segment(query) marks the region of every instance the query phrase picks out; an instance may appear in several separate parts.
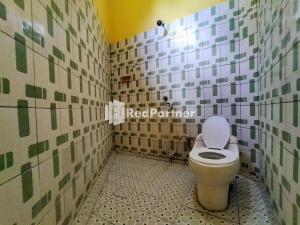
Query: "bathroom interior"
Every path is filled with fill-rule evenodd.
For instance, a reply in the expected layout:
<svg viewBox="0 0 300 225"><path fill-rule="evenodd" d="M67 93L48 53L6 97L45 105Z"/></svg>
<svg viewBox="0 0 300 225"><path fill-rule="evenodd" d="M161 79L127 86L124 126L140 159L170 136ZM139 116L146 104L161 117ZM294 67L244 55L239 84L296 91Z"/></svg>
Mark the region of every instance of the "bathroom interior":
<svg viewBox="0 0 300 225"><path fill-rule="evenodd" d="M300 58L299 54L300 26L300 0L49 0L0 0L0 150L0 225L95 225L99 224L142 225L300 225ZM168 112L170 116L132 116L125 114L127 109L142 112L151 109ZM121 114L115 114L119 103L123 106L124 119L117 118ZM188 117L179 117L171 112L193 112Z"/></svg>

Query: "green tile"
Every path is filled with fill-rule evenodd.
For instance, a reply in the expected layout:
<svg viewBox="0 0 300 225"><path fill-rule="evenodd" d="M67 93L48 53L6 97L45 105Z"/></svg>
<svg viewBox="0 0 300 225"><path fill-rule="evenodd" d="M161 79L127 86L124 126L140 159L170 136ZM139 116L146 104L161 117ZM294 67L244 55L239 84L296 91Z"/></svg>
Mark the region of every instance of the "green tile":
<svg viewBox="0 0 300 225"><path fill-rule="evenodd" d="M49 80L51 83L55 83L55 64L54 57L52 55L48 55L49 71Z"/></svg>
<svg viewBox="0 0 300 225"><path fill-rule="evenodd" d="M58 195L55 199L55 210L56 220L56 224L58 224L61 219L62 216L61 211L61 198L59 193Z"/></svg>
<svg viewBox="0 0 300 225"><path fill-rule="evenodd" d="M65 54L59 49L57 47L53 46L53 55L59 59L63 61L65 61Z"/></svg>
<svg viewBox="0 0 300 225"><path fill-rule="evenodd" d="M10 94L10 81L8 79L4 78L0 78L0 93L6 94Z"/></svg>
<svg viewBox="0 0 300 225"><path fill-rule="evenodd" d="M72 218L71 213L69 213L64 220L62 224L62 225L66 225L70 224L70 222Z"/></svg>
<svg viewBox="0 0 300 225"><path fill-rule="evenodd" d="M285 83L287 84L282 85L281 90L282 88L282 94L285 95L291 92L291 87L290 83Z"/></svg>
<svg viewBox="0 0 300 225"><path fill-rule="evenodd" d="M254 126L250 126L250 138L254 140L256 139L256 127Z"/></svg>
<svg viewBox="0 0 300 225"><path fill-rule="evenodd" d="M299 174L299 168L300 170L299 163L300 160L298 151L294 150L294 154L293 157L294 155L293 160L294 158L293 167L293 178L296 183L298 183L299 177L298 178Z"/></svg>
<svg viewBox="0 0 300 225"><path fill-rule="evenodd" d="M45 88L43 88L31 85L25 85L25 87L26 97L42 99L47 99L47 93Z"/></svg>
<svg viewBox="0 0 300 225"><path fill-rule="evenodd" d="M299 224L298 221L298 210L296 205L294 203L293 205L293 225L298 225Z"/></svg>
<svg viewBox="0 0 300 225"><path fill-rule="evenodd" d="M283 144L284 143L280 142L280 157L279 161L281 166L283 166L283 152L284 154Z"/></svg>
<svg viewBox="0 0 300 225"><path fill-rule="evenodd" d="M69 125L72 126L73 124L73 114L72 105L67 106L69 107Z"/></svg>
<svg viewBox="0 0 300 225"><path fill-rule="evenodd" d="M68 16L69 14L69 4L70 4L69 0L65 0L65 11L67 14Z"/></svg>
<svg viewBox="0 0 300 225"><path fill-rule="evenodd" d="M299 114L299 106L298 95L294 95L293 98L293 125L294 127L298 127L299 125L298 116L299 116L298 112Z"/></svg>
<svg viewBox="0 0 300 225"><path fill-rule="evenodd" d="M57 177L59 174L59 154L57 149L55 150L54 150L52 154L53 164L53 171L54 177Z"/></svg>
<svg viewBox="0 0 300 225"><path fill-rule="evenodd" d="M30 145L28 148L28 154L29 158L31 158L43 153L44 152L49 150L49 142L47 139L46 141L42 141L35 144Z"/></svg>
<svg viewBox="0 0 300 225"><path fill-rule="evenodd" d="M297 11L298 13L299 2L296 0L294 0L293 3L293 15L296 15Z"/></svg>
<svg viewBox="0 0 300 225"><path fill-rule="evenodd" d="M231 104L231 115L233 115L233 116L237 114L236 105L237 104Z"/></svg>
<svg viewBox="0 0 300 225"><path fill-rule="evenodd" d="M234 82L232 83L231 84L231 95L236 95L236 83Z"/></svg>
<svg viewBox="0 0 300 225"><path fill-rule="evenodd" d="M75 61L71 60L70 61L70 67L77 71L78 71L78 65Z"/></svg>
<svg viewBox="0 0 300 225"><path fill-rule="evenodd" d="M69 23L68 26L68 28L72 35L76 38L77 37L77 33L74 27Z"/></svg>
<svg viewBox="0 0 300 225"><path fill-rule="evenodd" d="M75 160L75 145L73 140L70 145L71 145L70 149L71 155L71 162L73 163Z"/></svg>
<svg viewBox="0 0 300 225"><path fill-rule="evenodd" d="M229 20L229 27L230 31L234 31L235 29L235 20L236 19L232 18Z"/></svg>
<svg viewBox="0 0 300 225"><path fill-rule="evenodd" d="M254 34L250 34L252 35L249 35L249 46L253 46L255 43L255 39L253 38L255 38Z"/></svg>
<svg viewBox="0 0 300 225"><path fill-rule="evenodd" d="M66 94L61 92L55 91L54 95L55 101L64 102L66 101Z"/></svg>
<svg viewBox="0 0 300 225"><path fill-rule="evenodd" d="M23 10L24 10L25 6L24 4L24 0L14 0L15 4Z"/></svg>
<svg viewBox="0 0 300 225"><path fill-rule="evenodd" d="M229 9L233 9L235 6L235 0L229 0Z"/></svg>
<svg viewBox="0 0 300 225"><path fill-rule="evenodd" d="M4 20L8 19L7 18L6 10L6 6L2 3L0 1L0 18Z"/></svg>
<svg viewBox="0 0 300 225"><path fill-rule="evenodd" d="M33 205L32 210L32 218L34 219L47 205L51 200L51 191L50 191L42 197L38 202Z"/></svg>
<svg viewBox="0 0 300 225"><path fill-rule="evenodd" d="M80 162L75 166L74 171L76 174L82 167L82 162Z"/></svg>
<svg viewBox="0 0 300 225"><path fill-rule="evenodd" d="M256 114L256 108L255 110L256 107L254 103L250 103L250 116L255 116Z"/></svg>
<svg viewBox="0 0 300 225"><path fill-rule="evenodd" d="M76 180L77 179L73 178L72 183L72 191L73 199L77 198L76 197Z"/></svg>
<svg viewBox="0 0 300 225"><path fill-rule="evenodd" d="M255 83L256 83L254 79L252 79L251 81L250 79L249 86L249 93L255 93Z"/></svg>
<svg viewBox="0 0 300 225"><path fill-rule="evenodd" d="M248 35L248 27L244 27L242 31L243 33L243 38L246 38Z"/></svg>
<svg viewBox="0 0 300 225"><path fill-rule="evenodd" d="M56 141L57 146L61 145L67 142L68 140L68 134L66 133L67 134L63 134L59 136L57 136Z"/></svg>
<svg viewBox="0 0 300 225"><path fill-rule="evenodd" d="M297 71L299 68L298 61L299 63L299 46L297 41L295 44L294 42L293 49L293 71Z"/></svg>
<svg viewBox="0 0 300 225"><path fill-rule="evenodd" d="M33 180L32 176L31 163L27 163L21 166L21 179L22 187L23 203L27 202L33 195Z"/></svg>
<svg viewBox="0 0 300 225"><path fill-rule="evenodd" d="M0 156L0 171L4 171L6 169L5 160L5 156L6 155L2 154Z"/></svg>
<svg viewBox="0 0 300 225"><path fill-rule="evenodd" d="M251 149L251 162L255 163L256 161L256 153L255 149Z"/></svg>
<svg viewBox="0 0 300 225"><path fill-rule="evenodd" d="M56 130L57 128L57 118L56 105L55 103L51 103L50 106L51 122L51 128L52 130Z"/></svg>
<svg viewBox="0 0 300 225"><path fill-rule="evenodd" d="M298 194L296 194L296 202L299 208L300 208L300 195Z"/></svg>
<svg viewBox="0 0 300 225"><path fill-rule="evenodd" d="M211 26L211 35L214 36L216 35L216 25L214 24L212 25Z"/></svg>
<svg viewBox="0 0 300 225"><path fill-rule="evenodd" d="M216 7L214 6L215 7L211 7L211 16L216 15Z"/></svg>
<svg viewBox="0 0 300 225"><path fill-rule="evenodd" d="M55 0L51 0L51 7L57 16L63 21L64 20L63 13L62 12L54 1Z"/></svg>
<svg viewBox="0 0 300 225"><path fill-rule="evenodd" d="M234 40L231 40L230 43L230 52L235 52L236 51L235 44L236 44Z"/></svg>
<svg viewBox="0 0 300 225"><path fill-rule="evenodd" d="M17 70L23 73L27 73L27 56L26 41L24 37L18 33L15 33L14 38L15 36L15 48L16 62L16 66Z"/></svg>
<svg viewBox="0 0 300 225"><path fill-rule="evenodd" d="M279 205L281 210L283 207L283 195L282 191L283 193L282 188L282 184L280 184L279 189Z"/></svg>
<svg viewBox="0 0 300 225"><path fill-rule="evenodd" d="M283 131L282 132L282 139L287 142L290 143L291 143L291 134L289 132Z"/></svg>
<svg viewBox="0 0 300 225"><path fill-rule="evenodd" d="M249 69L254 69L255 67L255 63L256 63L254 55L253 57L252 55L249 59Z"/></svg>
<svg viewBox="0 0 300 225"><path fill-rule="evenodd" d="M82 62L82 52L80 44L78 47L79 61Z"/></svg>
<svg viewBox="0 0 300 225"><path fill-rule="evenodd" d="M54 23L53 14L51 8L47 6L47 26L48 34L52 36L53 38L54 34Z"/></svg>
<svg viewBox="0 0 300 225"><path fill-rule="evenodd" d="M71 68L68 67L67 69L68 75L68 88L71 89L72 89L72 73Z"/></svg>
<svg viewBox="0 0 300 225"><path fill-rule="evenodd" d="M282 180L281 181L283 185L288 192L290 192L291 186L289 182L288 181L285 176L282 175Z"/></svg>
<svg viewBox="0 0 300 225"><path fill-rule="evenodd" d="M29 114L28 103L26 100L18 100L18 106L17 111L18 109L18 117L19 131L19 135L20 137L24 137L29 136L30 132L29 118Z"/></svg>
<svg viewBox="0 0 300 225"><path fill-rule="evenodd" d="M218 94L218 86L217 85L213 85L213 96L217 96Z"/></svg>
<svg viewBox="0 0 300 225"><path fill-rule="evenodd" d="M70 35L68 30L66 30L66 41L67 51L70 52L70 47L71 49L70 44Z"/></svg>
<svg viewBox="0 0 300 225"><path fill-rule="evenodd" d="M70 173L66 174L59 182L59 190L61 190L70 180Z"/></svg>

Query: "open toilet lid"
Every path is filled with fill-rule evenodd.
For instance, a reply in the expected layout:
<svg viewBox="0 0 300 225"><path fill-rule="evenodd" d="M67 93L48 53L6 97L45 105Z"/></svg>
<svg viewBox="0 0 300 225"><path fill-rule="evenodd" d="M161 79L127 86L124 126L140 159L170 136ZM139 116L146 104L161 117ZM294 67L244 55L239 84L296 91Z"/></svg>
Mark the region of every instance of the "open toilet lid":
<svg viewBox="0 0 300 225"><path fill-rule="evenodd" d="M230 127L227 121L227 120L222 117L218 116L211 116L204 122L202 130L202 134L203 140L207 148L218 149L223 149L226 145L227 144L230 137Z"/></svg>

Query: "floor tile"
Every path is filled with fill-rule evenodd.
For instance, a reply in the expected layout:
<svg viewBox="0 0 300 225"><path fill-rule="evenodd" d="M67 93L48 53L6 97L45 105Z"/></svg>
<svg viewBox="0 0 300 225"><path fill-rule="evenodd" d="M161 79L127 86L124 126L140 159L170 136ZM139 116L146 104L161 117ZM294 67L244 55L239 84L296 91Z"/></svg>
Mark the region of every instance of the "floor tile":
<svg viewBox="0 0 300 225"><path fill-rule="evenodd" d="M122 154L115 154L109 159L100 176L102 180L105 178L105 182L101 181L96 181L81 208L74 222L75 224L86 225L103 224L120 224L159 225L178 224L195 225L199 224L208 225L256 225L273 224L270 218L270 206L266 200L267 198L260 184L251 178L248 178L243 175L239 175L230 188L228 208L222 212L213 212L206 209L199 204L197 189L196 185L197 181L186 165L172 163Z"/></svg>
<svg viewBox="0 0 300 225"><path fill-rule="evenodd" d="M175 224L180 225L205 225L206 223L207 218L207 214L191 209L190 209L186 207L182 207L175 221Z"/></svg>
<svg viewBox="0 0 300 225"><path fill-rule="evenodd" d="M229 206L227 209L221 212L207 212L210 214L217 217L227 220L237 223L238 223L239 219L238 214L238 207L234 206Z"/></svg>
<svg viewBox="0 0 300 225"><path fill-rule="evenodd" d="M141 222L141 225L171 225L172 223L166 220L162 219L158 217L156 217L152 215L147 215L145 220Z"/></svg>
<svg viewBox="0 0 300 225"><path fill-rule="evenodd" d="M112 197L108 202L98 209L94 211L94 215L98 216L97 215L107 221L112 223L116 225L120 224L121 225L127 224L130 225L138 224L146 218L146 214L145 212L135 208L118 200L113 197Z"/></svg>
<svg viewBox="0 0 300 225"><path fill-rule="evenodd" d="M126 207L124 211L123 211L116 217L111 221L116 225L130 225L141 224L141 222L145 220L146 216L146 214L145 212L134 208L130 206Z"/></svg>
<svg viewBox="0 0 300 225"><path fill-rule="evenodd" d="M169 202L163 200L159 200L157 204L155 206L151 212L151 214L155 215L156 216L167 220L171 222L174 221L175 218L180 209L180 206L176 204L173 204Z"/></svg>
<svg viewBox="0 0 300 225"><path fill-rule="evenodd" d="M113 224L98 216L94 214L92 214L88 221L87 225L113 225Z"/></svg>
<svg viewBox="0 0 300 225"><path fill-rule="evenodd" d="M241 207L239 211L239 215L240 225L266 225L270 224L271 225L272 223L271 217L265 212L257 211L253 209L245 208Z"/></svg>
<svg viewBox="0 0 300 225"><path fill-rule="evenodd" d="M86 225L89 219L90 214L82 210L80 210L77 215L75 219L74 220L74 224L77 225Z"/></svg>
<svg viewBox="0 0 300 225"><path fill-rule="evenodd" d="M205 212L209 211L202 206L200 204L198 200L197 191L196 185L194 185L194 187L190 193L188 193L188 194L185 201L184 202L184 206L200 211Z"/></svg>
<svg viewBox="0 0 300 225"><path fill-rule="evenodd" d="M155 207L158 202L158 198L155 197L148 194L140 193L136 193L138 194L134 194L125 199L122 200L129 205L143 211L149 212Z"/></svg>
<svg viewBox="0 0 300 225"><path fill-rule="evenodd" d="M238 225L238 223L233 223L232 221L228 221L221 218L216 217L209 215L208 214L207 220L205 225Z"/></svg>
<svg viewBox="0 0 300 225"><path fill-rule="evenodd" d="M112 198L109 200L100 207L93 212L96 215L110 222L114 222L114 220L120 216L123 211L127 208L127 205L124 203L117 200L113 198Z"/></svg>

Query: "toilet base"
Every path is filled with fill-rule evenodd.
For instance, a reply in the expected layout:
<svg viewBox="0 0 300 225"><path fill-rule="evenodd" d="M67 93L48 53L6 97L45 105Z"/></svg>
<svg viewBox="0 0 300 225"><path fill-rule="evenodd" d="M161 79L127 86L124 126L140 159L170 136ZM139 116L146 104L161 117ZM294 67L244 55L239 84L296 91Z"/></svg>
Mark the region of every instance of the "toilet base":
<svg viewBox="0 0 300 225"><path fill-rule="evenodd" d="M214 211L222 211L226 209L228 204L229 184L228 185L220 186L209 186L199 182L197 182L198 198L199 201L202 206L209 210Z"/></svg>

